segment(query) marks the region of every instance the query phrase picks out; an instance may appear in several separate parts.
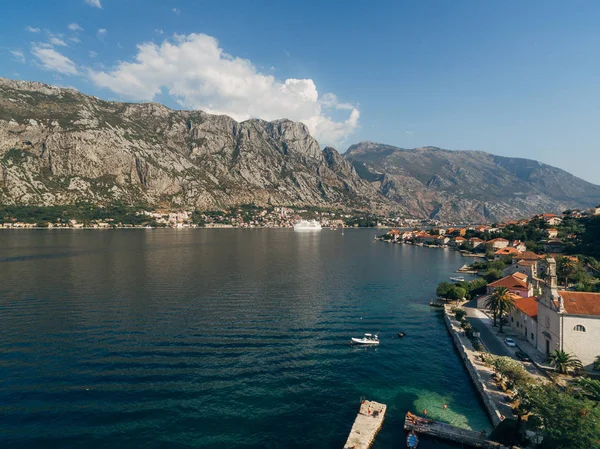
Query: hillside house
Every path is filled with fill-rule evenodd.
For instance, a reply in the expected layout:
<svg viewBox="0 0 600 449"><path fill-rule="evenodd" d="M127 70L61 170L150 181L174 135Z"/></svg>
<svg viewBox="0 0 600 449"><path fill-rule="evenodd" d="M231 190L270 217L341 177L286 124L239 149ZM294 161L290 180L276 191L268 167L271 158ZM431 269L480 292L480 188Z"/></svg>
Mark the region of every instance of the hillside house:
<svg viewBox="0 0 600 449"><path fill-rule="evenodd" d="M441 246L448 244L450 240L450 238L444 235L439 235L441 236L437 236L436 240L436 244L437 244Z"/></svg>
<svg viewBox="0 0 600 449"><path fill-rule="evenodd" d="M508 240L501 238L496 238L486 242L486 247L496 250L504 248L508 246L509 242Z"/></svg>
<svg viewBox="0 0 600 449"><path fill-rule="evenodd" d="M539 259L544 259L544 255L539 255L531 251L525 251L521 253L519 260L536 261L541 260Z"/></svg>
<svg viewBox="0 0 600 449"><path fill-rule="evenodd" d="M557 237L558 235L558 230L554 228L548 228L547 230L546 228L546 233L548 237L548 238L552 239Z"/></svg>
<svg viewBox="0 0 600 449"><path fill-rule="evenodd" d="M452 246L459 247L464 244L467 240L463 237L462 236L458 236L456 237L450 241L450 243Z"/></svg>
<svg viewBox="0 0 600 449"><path fill-rule="evenodd" d="M509 243L509 247L515 248L516 249L521 252L523 252L527 250L525 243L524 243L519 240L514 240Z"/></svg>
<svg viewBox="0 0 600 449"><path fill-rule="evenodd" d="M488 284L487 289L487 293L490 294L498 287L505 287L510 292L521 297L528 297L533 296L533 288L528 281L528 276L523 273L515 272L515 273Z"/></svg>
<svg viewBox="0 0 600 449"><path fill-rule="evenodd" d="M538 262L537 260L523 260L521 259L519 260L503 270L503 274L506 276L517 273L521 273L527 275L529 279L537 278Z"/></svg>
<svg viewBox="0 0 600 449"><path fill-rule="evenodd" d="M503 260L508 256L514 258L512 259L517 258L521 255L521 251L520 251L513 247L506 247L498 250L494 253L494 260Z"/></svg>
<svg viewBox="0 0 600 449"><path fill-rule="evenodd" d="M552 215L550 214L544 214L543 221L549 225L554 226L555 226L559 225L562 221L562 218L557 216L552 216L546 217L546 215Z"/></svg>
<svg viewBox="0 0 600 449"><path fill-rule="evenodd" d="M469 242L472 244L473 248L476 248L484 243L485 243L484 240L474 237L469 239Z"/></svg>

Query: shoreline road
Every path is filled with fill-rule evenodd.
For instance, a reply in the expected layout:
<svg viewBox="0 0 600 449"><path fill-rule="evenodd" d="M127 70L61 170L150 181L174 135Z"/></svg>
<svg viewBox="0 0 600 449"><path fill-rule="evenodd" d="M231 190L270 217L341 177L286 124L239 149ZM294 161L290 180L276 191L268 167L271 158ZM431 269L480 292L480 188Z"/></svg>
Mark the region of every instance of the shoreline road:
<svg viewBox="0 0 600 449"><path fill-rule="evenodd" d="M486 317L482 318L477 308L476 300L471 300L463 306L467 314L467 319L470 324L480 332L480 339L489 351L497 355L514 358L514 354L494 333L484 321L490 319Z"/></svg>
<svg viewBox="0 0 600 449"><path fill-rule="evenodd" d="M509 330L504 334L500 334L495 330L499 328L492 327L492 319L479 310L477 308L476 300L472 300L462 305L467 314L466 318L471 325L480 332L480 339L486 347L488 351L496 355L502 356L506 356L521 362L525 369L531 374L546 380L544 372L536 367L533 363L520 361L516 356L516 352L520 349L523 344L510 329L509 325L504 328ZM518 347L510 348L503 341L505 337L510 337L514 339ZM527 354L531 351L526 350Z"/></svg>

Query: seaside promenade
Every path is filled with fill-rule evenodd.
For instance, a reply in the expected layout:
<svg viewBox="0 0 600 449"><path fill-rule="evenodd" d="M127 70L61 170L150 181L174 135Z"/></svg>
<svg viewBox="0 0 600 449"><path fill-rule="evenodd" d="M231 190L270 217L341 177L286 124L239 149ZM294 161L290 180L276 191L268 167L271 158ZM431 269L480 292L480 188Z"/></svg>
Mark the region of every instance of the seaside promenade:
<svg viewBox="0 0 600 449"><path fill-rule="evenodd" d="M470 340L465 336L460 324L456 319L451 312L451 307L446 305L444 308L444 320L458 352L475 386L481 397L486 410L495 428L505 419L510 418L515 418L510 405L506 400L506 394L499 389L493 377L493 370L480 359L479 354L475 350Z"/></svg>

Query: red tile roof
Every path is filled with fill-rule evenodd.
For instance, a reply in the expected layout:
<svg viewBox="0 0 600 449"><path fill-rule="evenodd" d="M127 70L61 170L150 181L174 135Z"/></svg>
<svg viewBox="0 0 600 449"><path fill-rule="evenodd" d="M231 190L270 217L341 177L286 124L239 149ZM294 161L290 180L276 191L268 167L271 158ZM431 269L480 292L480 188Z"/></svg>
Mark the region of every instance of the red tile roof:
<svg viewBox="0 0 600 449"><path fill-rule="evenodd" d="M525 266L532 266L536 264L536 261L534 260L518 260L518 265Z"/></svg>
<svg viewBox="0 0 600 449"><path fill-rule="evenodd" d="M504 242L509 243L509 241L503 238L497 238L487 241L488 245L490 243L500 242Z"/></svg>
<svg viewBox="0 0 600 449"><path fill-rule="evenodd" d="M522 280L526 281L528 277L529 276L523 273L517 272L515 273L514 272L512 276L513 276Z"/></svg>
<svg viewBox="0 0 600 449"><path fill-rule="evenodd" d="M494 288L499 287L505 287L509 289L525 290L529 289L528 288L527 282L514 275L510 275L489 284L487 285Z"/></svg>
<svg viewBox="0 0 600 449"><path fill-rule="evenodd" d="M558 293L563 299L564 307L567 313L577 315L589 315L600 316L600 293L579 292L567 291L558 291Z"/></svg>
<svg viewBox="0 0 600 449"><path fill-rule="evenodd" d="M496 251L494 254L497 255L518 255L522 253L515 248L513 247L506 247Z"/></svg>
<svg viewBox="0 0 600 449"><path fill-rule="evenodd" d="M524 298L520 297L517 299L515 299L515 304L516 308L520 310L527 315L537 320L538 308L538 302L536 297L530 297Z"/></svg>
<svg viewBox="0 0 600 449"><path fill-rule="evenodd" d="M539 255L531 251L526 251L522 253L521 252L520 258L523 260L536 260L544 258L544 256Z"/></svg>

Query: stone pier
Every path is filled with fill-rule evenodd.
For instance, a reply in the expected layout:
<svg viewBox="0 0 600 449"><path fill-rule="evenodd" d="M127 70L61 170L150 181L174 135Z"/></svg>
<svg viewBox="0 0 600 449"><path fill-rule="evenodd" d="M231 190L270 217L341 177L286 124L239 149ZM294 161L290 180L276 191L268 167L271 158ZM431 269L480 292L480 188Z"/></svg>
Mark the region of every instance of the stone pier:
<svg viewBox="0 0 600 449"><path fill-rule="evenodd" d="M359 412L355 420L347 440L343 449L368 449L372 444L376 435L382 426L386 410L386 405L372 401L365 400L361 403Z"/></svg>
<svg viewBox="0 0 600 449"><path fill-rule="evenodd" d="M499 443L487 440L487 434L456 427L448 424L417 416L409 412L406 416L404 427L405 431L413 431L418 434L423 435L427 435L436 437L440 439L451 441L476 448L493 449L509 449Z"/></svg>

